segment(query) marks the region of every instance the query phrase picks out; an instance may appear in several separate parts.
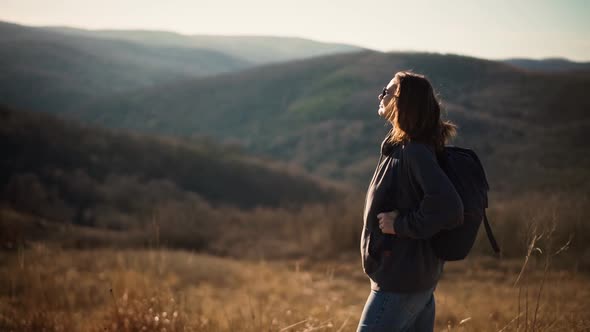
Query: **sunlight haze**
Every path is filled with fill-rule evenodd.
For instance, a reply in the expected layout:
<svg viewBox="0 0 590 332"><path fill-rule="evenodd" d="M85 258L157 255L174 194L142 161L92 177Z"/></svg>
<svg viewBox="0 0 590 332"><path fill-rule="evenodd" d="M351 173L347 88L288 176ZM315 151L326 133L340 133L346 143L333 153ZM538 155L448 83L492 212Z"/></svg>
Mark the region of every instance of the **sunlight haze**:
<svg viewBox="0 0 590 332"><path fill-rule="evenodd" d="M137 29L164 30L188 34L237 35L266 35L299 37L328 42L346 43L383 51L424 51L461 54L492 59L519 57L535 58L562 57L580 61L590 61L590 26L588 1L469 1L465 0L449 1L311 1L283 2L267 0L238 1L170 0L166 1L116 0L91 1L85 0L36 1L32 0L0 0L0 20L34 26L56 25L92 29Z"/></svg>

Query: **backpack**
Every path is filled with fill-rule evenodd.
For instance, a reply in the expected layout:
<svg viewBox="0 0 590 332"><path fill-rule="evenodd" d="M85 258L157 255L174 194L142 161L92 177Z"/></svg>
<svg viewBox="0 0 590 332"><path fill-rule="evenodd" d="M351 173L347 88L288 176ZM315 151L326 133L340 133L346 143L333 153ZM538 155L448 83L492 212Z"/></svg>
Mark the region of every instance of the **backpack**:
<svg viewBox="0 0 590 332"><path fill-rule="evenodd" d="M463 202L464 210L464 220L463 224L451 229L440 231L429 240L436 256L441 259L447 261L461 260L465 258L473 246L480 226L483 220L488 239L497 257L501 257L501 251L494 237L486 215L486 209L488 205L488 199L487 194L489 187L484 169L475 152L469 149L452 146L445 146L444 153L437 155L438 163L453 184Z"/></svg>

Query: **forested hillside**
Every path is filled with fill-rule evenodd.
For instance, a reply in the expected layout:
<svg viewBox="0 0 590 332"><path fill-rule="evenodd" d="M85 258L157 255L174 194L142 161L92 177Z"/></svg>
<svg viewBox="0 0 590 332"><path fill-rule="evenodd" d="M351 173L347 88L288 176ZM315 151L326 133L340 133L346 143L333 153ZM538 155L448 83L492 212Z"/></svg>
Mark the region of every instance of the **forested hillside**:
<svg viewBox="0 0 590 332"><path fill-rule="evenodd" d="M459 125L459 135L453 144L474 148L481 156L489 172L495 190L503 188L512 191L558 188L569 190L588 184L590 161L583 137L590 125L587 113L590 107L585 88L590 85L590 75L583 72L565 73L536 73L520 70L503 63L453 55L417 53L363 53L329 56L277 65L264 66L211 78L182 81L109 98L74 109L72 113L86 121L111 127L126 128L162 134L188 137L205 134L222 141L240 144L248 151L295 162L317 174L364 185L374 166L378 153L378 146L389 127L377 114L377 95L396 71L409 69L427 75L434 85L446 111L444 116Z"/></svg>
<svg viewBox="0 0 590 332"><path fill-rule="evenodd" d="M134 232L146 232L154 222L165 225L162 234L168 234L169 245L199 249L201 237L212 241L222 237L213 235L214 229L239 217L240 213L262 209L298 210L305 204L324 204L341 199L344 193L342 189L326 182L315 179L288 165L246 156L235 149L204 141L188 143L176 140L94 128L58 119L53 116L2 107L0 111L0 149L3 155L0 165L0 225L1 232L0 243L7 244L1 240L20 241L14 233L23 228L22 236L51 238L57 224L87 228L76 236L93 229L128 232L116 235L127 238L127 246L138 245L137 241L147 241L145 236L134 240ZM43 227L30 224L30 220L45 220L50 222ZM16 217L7 211L14 211L31 217ZM76 238L61 238L67 244ZM80 242L87 246L94 244L89 240Z"/></svg>
<svg viewBox="0 0 590 332"><path fill-rule="evenodd" d="M55 113L64 111L65 106L77 105L90 99L159 84L169 81L216 74L245 68L253 65L246 61L223 53L211 50L176 46L148 45L121 40L98 38L87 36L69 35L4 22L0 22L0 102L28 109Z"/></svg>

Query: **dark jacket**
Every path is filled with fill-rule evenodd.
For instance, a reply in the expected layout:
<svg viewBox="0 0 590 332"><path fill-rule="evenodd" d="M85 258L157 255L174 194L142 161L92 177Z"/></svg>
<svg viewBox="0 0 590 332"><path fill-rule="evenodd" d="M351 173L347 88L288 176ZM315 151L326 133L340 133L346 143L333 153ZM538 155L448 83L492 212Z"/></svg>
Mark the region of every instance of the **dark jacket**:
<svg viewBox="0 0 590 332"><path fill-rule="evenodd" d="M454 186L438 164L433 148L423 143L411 142L405 145L399 144L393 145L387 141L387 136L381 146L381 155L367 192L363 217L364 221L360 247L362 260L362 267L371 280L371 289L376 290L403 292L412 292L425 290L433 287L440 277L444 262L435 256L429 242L429 238L442 229L451 228L463 223L463 204ZM394 221L395 235L383 234L379 228L377 216L379 213L397 210L401 213Z"/></svg>

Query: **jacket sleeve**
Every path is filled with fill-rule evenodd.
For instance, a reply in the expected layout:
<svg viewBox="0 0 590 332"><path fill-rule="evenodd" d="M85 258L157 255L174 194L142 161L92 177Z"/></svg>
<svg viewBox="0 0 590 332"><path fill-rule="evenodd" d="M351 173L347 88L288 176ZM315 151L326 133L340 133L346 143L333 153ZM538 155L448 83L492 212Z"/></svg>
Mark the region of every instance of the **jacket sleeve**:
<svg viewBox="0 0 590 332"><path fill-rule="evenodd" d="M433 152L424 144L416 143L406 144L404 156L409 167L410 175L420 187L424 197L417 208L397 217L394 222L394 231L399 236L420 239L428 239L441 230L455 227L463 223L463 204L460 197L449 178L440 167Z"/></svg>

